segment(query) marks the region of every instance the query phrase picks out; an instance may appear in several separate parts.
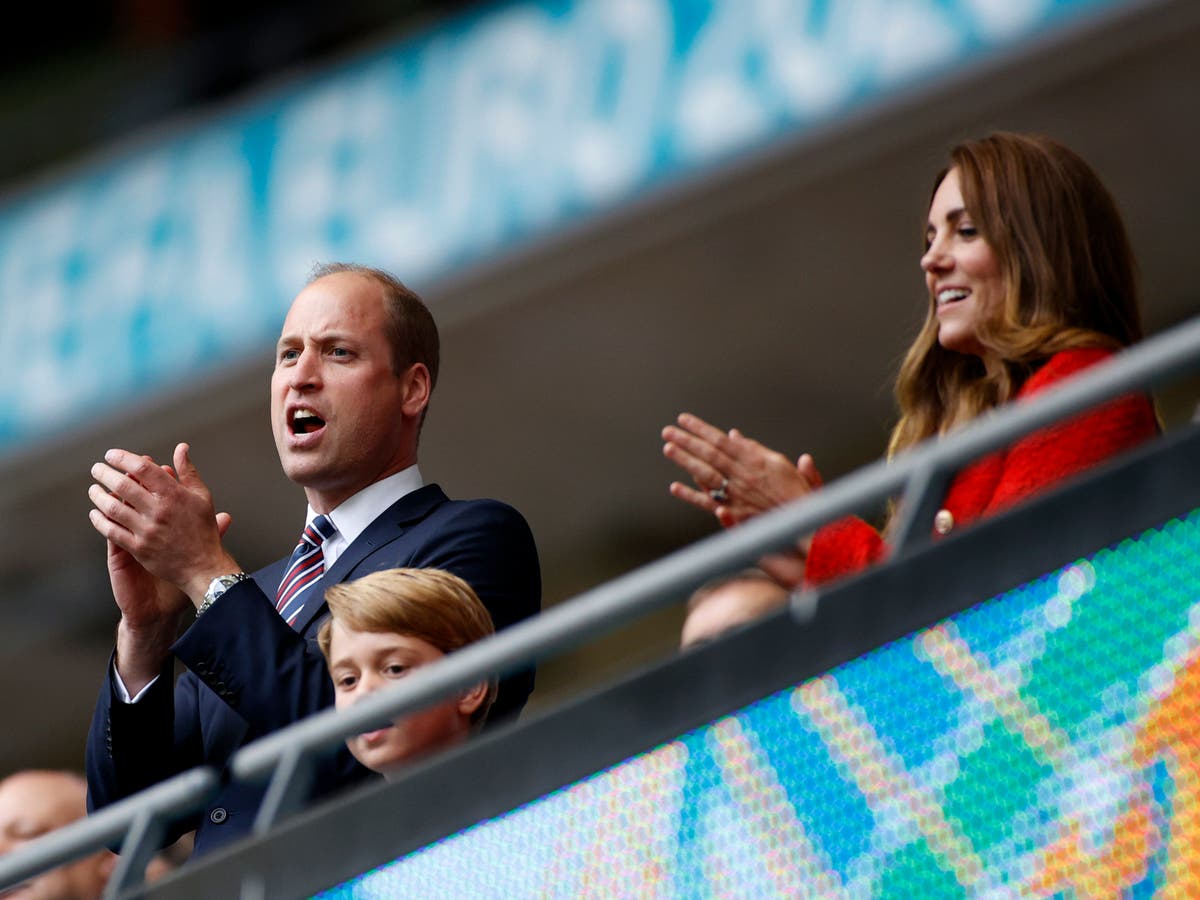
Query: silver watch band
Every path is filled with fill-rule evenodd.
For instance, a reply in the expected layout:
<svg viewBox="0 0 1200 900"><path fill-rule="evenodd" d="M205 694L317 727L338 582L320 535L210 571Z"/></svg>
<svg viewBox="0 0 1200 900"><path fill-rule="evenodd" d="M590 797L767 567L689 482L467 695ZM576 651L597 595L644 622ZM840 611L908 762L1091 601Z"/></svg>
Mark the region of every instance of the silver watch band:
<svg viewBox="0 0 1200 900"><path fill-rule="evenodd" d="M250 576L244 571L230 574L218 576L212 580L205 594L205 598L201 605L195 610L197 619L205 612L232 586L242 581L248 580Z"/></svg>

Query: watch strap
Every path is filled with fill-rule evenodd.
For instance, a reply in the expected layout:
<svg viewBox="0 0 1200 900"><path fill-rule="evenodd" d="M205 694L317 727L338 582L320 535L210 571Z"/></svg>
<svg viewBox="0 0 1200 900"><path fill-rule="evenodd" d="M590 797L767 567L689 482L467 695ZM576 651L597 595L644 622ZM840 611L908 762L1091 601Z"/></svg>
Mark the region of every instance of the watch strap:
<svg viewBox="0 0 1200 900"><path fill-rule="evenodd" d="M238 583L249 579L249 575L243 571L230 574L218 576L212 580L205 594L205 599L195 612L197 618L209 609L229 588Z"/></svg>

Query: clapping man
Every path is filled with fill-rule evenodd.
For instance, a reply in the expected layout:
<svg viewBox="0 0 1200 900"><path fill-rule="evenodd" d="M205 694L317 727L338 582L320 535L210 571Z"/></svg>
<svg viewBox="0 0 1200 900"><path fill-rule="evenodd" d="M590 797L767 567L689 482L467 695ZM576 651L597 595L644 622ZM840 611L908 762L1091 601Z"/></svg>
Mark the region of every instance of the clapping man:
<svg viewBox="0 0 1200 900"><path fill-rule="evenodd" d="M431 314L417 296L384 271L336 263L320 268L292 304L279 339L271 385L271 425L284 473L305 490L309 508L293 555L248 576L222 545L226 517L216 515L211 495L181 443L169 468L126 450L111 450L93 468L91 523L109 542L109 573L121 618L114 657L95 712L86 755L92 805L105 805L200 763L223 767L239 747L333 703L333 691L314 637L325 614L324 587L392 567L436 567L454 573L473 586L499 629L539 611L540 577L534 541L525 521L513 508L493 500L452 501L434 484L425 485L417 466L418 436L438 372L438 335ZM197 854L247 833L262 795L259 789L235 783L226 786L195 823ZM519 711L532 689L532 671L503 680L492 717L503 718ZM319 773L316 790L324 793L367 773L344 753ZM176 638L186 612L196 620L182 637ZM172 687L174 660L186 669Z"/></svg>

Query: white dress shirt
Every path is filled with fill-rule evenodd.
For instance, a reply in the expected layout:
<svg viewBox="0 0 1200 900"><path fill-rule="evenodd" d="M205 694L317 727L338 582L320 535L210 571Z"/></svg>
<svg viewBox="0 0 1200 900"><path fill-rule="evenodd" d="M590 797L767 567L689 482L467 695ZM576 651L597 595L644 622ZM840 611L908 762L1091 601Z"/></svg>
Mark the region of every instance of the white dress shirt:
<svg viewBox="0 0 1200 900"><path fill-rule="evenodd" d="M423 479L416 464L368 486L346 500L327 515L337 529L337 533L322 543L325 570L330 568L345 549L378 517L401 498L423 486ZM306 514L305 525L310 524L317 514L309 505Z"/></svg>

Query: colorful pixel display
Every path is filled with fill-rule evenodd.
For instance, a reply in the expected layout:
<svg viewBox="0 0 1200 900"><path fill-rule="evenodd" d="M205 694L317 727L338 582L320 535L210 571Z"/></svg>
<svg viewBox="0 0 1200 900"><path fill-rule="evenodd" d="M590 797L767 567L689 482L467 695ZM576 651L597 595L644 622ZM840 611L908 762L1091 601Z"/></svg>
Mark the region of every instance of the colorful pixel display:
<svg viewBox="0 0 1200 900"><path fill-rule="evenodd" d="M493 820L489 820L320 895L325 898L426 897L1000 897L1200 895L1200 520L1199 509L777 694Z"/></svg>

